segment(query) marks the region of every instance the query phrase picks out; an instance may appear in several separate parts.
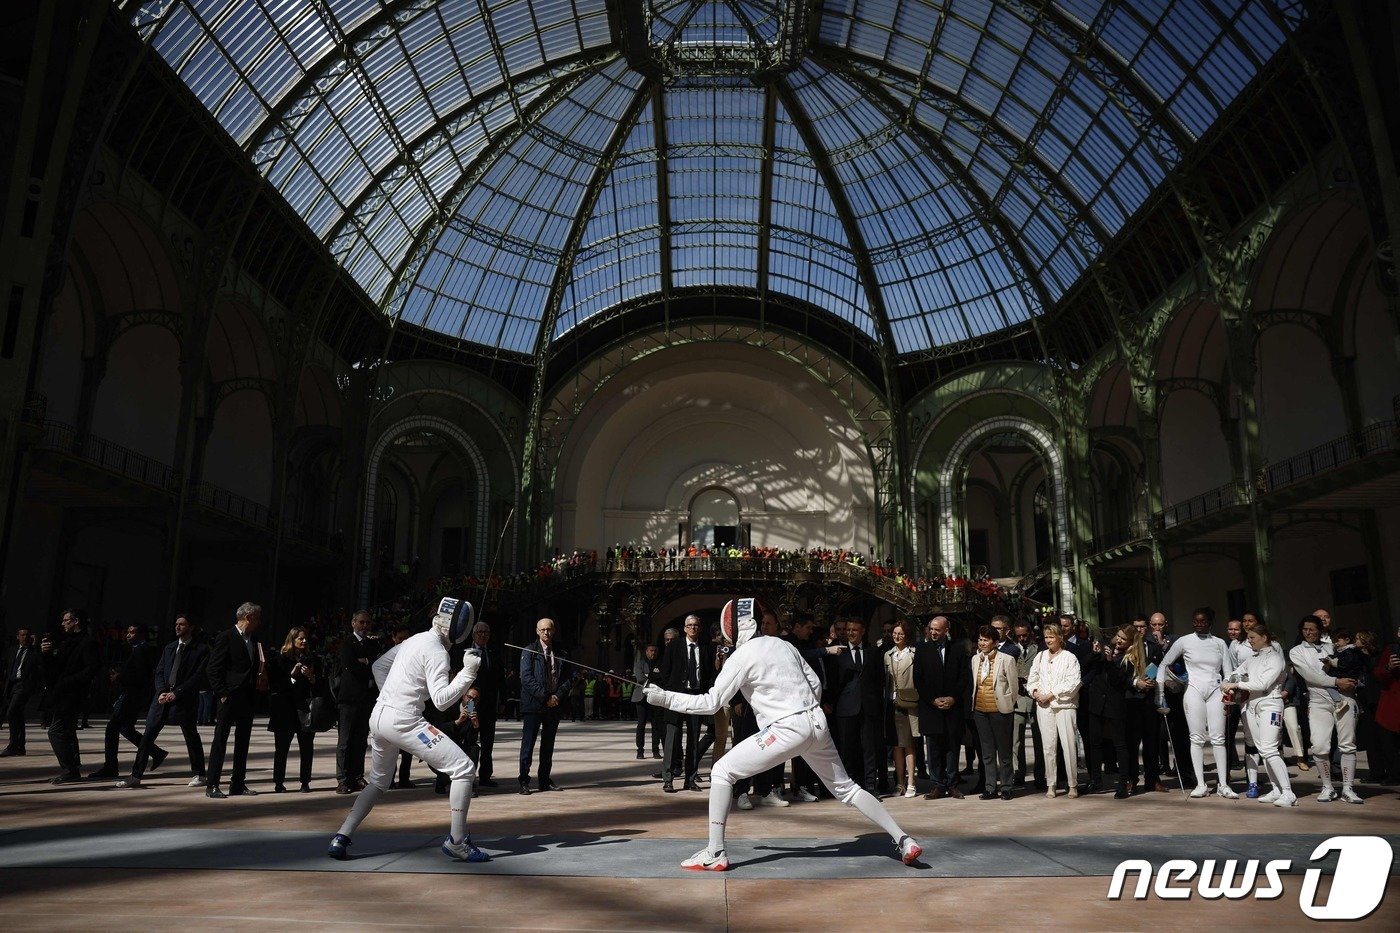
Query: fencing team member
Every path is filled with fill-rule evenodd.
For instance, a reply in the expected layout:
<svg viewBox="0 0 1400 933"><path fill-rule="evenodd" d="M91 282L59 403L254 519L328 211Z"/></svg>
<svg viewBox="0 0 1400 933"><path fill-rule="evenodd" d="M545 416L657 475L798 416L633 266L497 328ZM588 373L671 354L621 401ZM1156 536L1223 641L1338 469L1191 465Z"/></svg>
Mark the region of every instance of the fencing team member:
<svg viewBox="0 0 1400 933"><path fill-rule="evenodd" d="M1329 641L1324 643L1321 622L1314 616L1306 616L1299 625L1300 640L1288 654L1298 675L1308 686L1308 720L1312 746L1310 750L1321 784L1318 802L1330 802L1340 797L1348 803L1362 804L1363 800L1352 787L1356 769L1356 752L1355 737L1358 708L1357 700L1348 694L1357 688L1353 678L1335 677L1327 671L1324 663L1334 655ZM1342 789L1339 795L1334 789L1330 772L1331 738L1334 727L1337 734L1337 745L1341 760Z"/></svg>
<svg viewBox="0 0 1400 933"><path fill-rule="evenodd" d="M1259 798L1263 802L1286 808L1296 805L1297 799L1292 790L1287 767L1280 754L1280 737L1283 724L1283 709L1282 688L1289 675L1288 665L1281 647L1274 641L1271 633L1261 622L1247 630L1246 638L1252 652L1222 686L1222 690L1242 705L1242 719L1247 743L1251 743L1255 751L1249 757L1260 757L1273 785L1271 791ZM1251 761L1250 767L1259 767Z"/></svg>
<svg viewBox="0 0 1400 933"><path fill-rule="evenodd" d="M1251 799L1259 797L1258 783L1262 757L1254 737L1251 718L1239 704L1239 723L1244 736L1245 759L1244 764L1247 780L1246 796ZM1227 679L1232 681L1256 653L1246 629L1243 637L1237 640L1232 638L1227 641ZM1231 753L1234 739L1233 729L1229 725L1231 714L1227 708L1227 753ZM1255 621L1252 625L1262 624Z"/></svg>
<svg viewBox="0 0 1400 933"><path fill-rule="evenodd" d="M1225 740L1225 713L1221 688L1228 659L1228 647L1223 639L1209 633L1216 613L1209 607L1202 607L1193 614L1194 635L1178 638L1167 650L1158 670L1166 672L1177 660L1184 660L1187 672L1187 683L1184 695L1184 709L1190 733L1192 762L1198 783L1189 797L1202 798L1209 794L1204 769L1205 745L1210 744L1216 766L1218 781L1216 791L1221 798L1236 799L1239 795L1229 787ZM1161 675L1158 679L1158 706L1165 705L1162 692L1167 677Z"/></svg>
<svg viewBox="0 0 1400 933"><path fill-rule="evenodd" d="M732 599L723 609L721 623L723 638L735 646L719 674L713 687L703 694L674 693L650 684L646 685L646 702L684 714L709 716L740 691L756 716L760 732L736 743L712 768L709 807L709 844L680 865L689 870L725 871L730 865L725 849L725 829L735 783L771 768L789 758L801 756L837 798L855 808L889 834L905 864L912 864L923 852L917 842L901 830L879 800L851 780L841 763L820 704L821 683L796 648L782 638L757 636L765 609L757 598Z"/></svg>
<svg viewBox="0 0 1400 933"><path fill-rule="evenodd" d="M360 794L328 850L330 858L346 860L353 833L391 782L399 750L410 752L450 778L451 830L441 850L451 857L469 862L488 862L491 857L473 845L465 827L476 765L448 735L427 722L423 714L425 704L431 702L440 709L456 705L475 678L481 658L467 651L459 675L449 680L449 648L470 638L474 613L471 603L450 597L442 599L429 631L412 636L400 644L370 718L371 770L368 785Z"/></svg>

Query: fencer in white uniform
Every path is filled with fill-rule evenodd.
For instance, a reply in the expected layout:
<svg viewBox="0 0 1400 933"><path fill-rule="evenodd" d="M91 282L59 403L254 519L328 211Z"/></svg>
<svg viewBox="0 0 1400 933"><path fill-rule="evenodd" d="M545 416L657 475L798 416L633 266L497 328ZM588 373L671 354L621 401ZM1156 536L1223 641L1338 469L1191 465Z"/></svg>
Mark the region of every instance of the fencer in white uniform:
<svg viewBox="0 0 1400 933"><path fill-rule="evenodd" d="M1332 657L1331 643L1322 641L1323 635L1319 619L1308 615L1300 622L1299 631L1301 640L1288 654L1300 678L1307 684L1309 697L1308 716L1312 755L1321 783L1318 802L1329 802L1339 797L1350 803L1362 804L1363 800L1352 787L1356 769L1356 752L1355 737L1358 706L1356 699L1344 693L1342 688L1355 690L1355 681L1345 678L1336 678L1326 670L1323 660ZM1331 738L1334 727L1337 734L1337 747L1340 754L1343 786L1340 795L1334 790L1330 770Z"/></svg>
<svg viewBox="0 0 1400 933"><path fill-rule="evenodd" d="M1228 660L1228 647L1223 639L1208 632L1213 621L1213 610L1201 609L1193 615L1194 635L1180 637L1169 647L1158 669L1165 672L1178 660L1184 661L1188 673L1183 705L1190 735L1192 760L1197 778L1197 785L1190 795L1193 799L1209 795L1204 769L1206 745L1210 745L1217 770L1217 793L1224 798L1234 799L1240 796L1229 787L1225 741L1225 710L1223 705L1221 688ZM1166 677L1158 677L1158 706L1165 706L1162 692Z"/></svg>
<svg viewBox="0 0 1400 933"><path fill-rule="evenodd" d="M1247 796L1253 799L1259 797L1258 782L1262 759L1253 735L1251 719L1242 708L1240 719L1241 730L1244 736L1245 756L1244 761L1247 780ZM1237 641L1232 639L1227 640L1227 650L1226 679L1231 680L1256 653L1246 630L1245 637ZM1227 741L1232 740L1232 736L1227 736Z"/></svg>
<svg viewBox="0 0 1400 933"><path fill-rule="evenodd" d="M1241 721L1244 726L1247 742L1251 741L1267 772L1273 785L1270 791L1258 799L1284 808L1296 805L1297 799L1292 790L1287 767L1281 756L1280 745L1284 705L1281 692L1289 674L1288 665L1282 647L1273 641L1271 633L1262 625L1248 631L1246 637L1252 652L1236 668L1222 686L1223 691L1234 693L1236 701L1243 704Z"/></svg>
<svg viewBox="0 0 1400 933"><path fill-rule="evenodd" d="M760 732L735 744L712 768L709 807L709 845L680 865L689 870L725 871L730 865L725 848L725 831L735 783L767 770L788 759L801 756L837 799L855 808L889 834L905 864L912 864L923 852L917 842L902 831L879 800L851 780L841 763L820 704L821 686L816 674L793 645L777 637L757 635L764 610L759 599L745 598L729 601L722 612L722 636L735 647L708 693L695 695L670 692L649 683L644 689L647 703L689 715L713 715L739 691L754 712Z"/></svg>
<svg viewBox="0 0 1400 933"><path fill-rule="evenodd" d="M449 597L442 600L429 630L400 642L370 718L371 768L367 787L361 792L328 850L330 858L346 860L352 835L390 783L400 749L418 757L435 770L450 776L451 829L441 851L451 857L469 862L487 862L491 858L472 844L465 827L476 765L450 737L426 721L422 713L427 702L444 709L458 703L475 678L481 658L469 651L464 655L462 671L450 678L449 648L470 638L474 614L471 603Z"/></svg>

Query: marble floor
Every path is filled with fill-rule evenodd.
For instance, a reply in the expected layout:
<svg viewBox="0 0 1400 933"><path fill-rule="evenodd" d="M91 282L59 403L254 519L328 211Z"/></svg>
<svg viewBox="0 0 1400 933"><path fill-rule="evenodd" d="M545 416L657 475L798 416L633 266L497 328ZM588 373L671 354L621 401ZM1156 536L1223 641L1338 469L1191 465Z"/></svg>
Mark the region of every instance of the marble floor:
<svg viewBox="0 0 1400 933"><path fill-rule="evenodd" d="M53 787L46 780L57 771L44 734L31 726L28 757L0 759L0 925L7 929L147 929L163 921L203 931L316 925L344 928L477 926L495 930L870 930L1053 928L1133 930L1196 922L1290 929L1312 924L1299 907L1305 868L1322 868L1321 905L1338 859L1308 860L1319 843L1335 835L1380 835L1400 849L1400 794L1363 785L1364 805L1304 803L1287 811L1243 799L1187 801L1178 791L1117 801L1109 795L1049 799L1030 791L1008 801L895 799L885 802L897 821L926 847L916 866L901 865L884 835L855 811L830 801L731 813L729 824L731 871L721 874L684 873L676 864L704 844L707 794L690 792L666 795L650 776L657 763L636 760L631 723L566 723L561 730L554 774L564 793L515 794L519 725L503 721L497 739L498 790L484 789L469 813L473 839L495 859L484 866L452 862L437 851L449 815L424 766L415 765L416 788L388 792L358 833L348 863L326 860L323 849L352 801L333 792L334 732L319 737L312 794L271 794L272 737L258 723L250 759L250 783L260 796L212 800L185 784L190 774L178 732L170 736L172 757L137 790L119 790L112 781ZM1168 860L1290 860L1281 896L1271 899L1144 899L1120 899L1106 897L1116 865L1139 858L1157 867ZM1393 929L1400 916L1400 865L1393 863L1382 904L1352 929ZM88 771L100 765L101 722L79 733ZM1315 791L1316 779L1305 773L1298 789ZM129 767L134 750L123 742L122 767Z"/></svg>

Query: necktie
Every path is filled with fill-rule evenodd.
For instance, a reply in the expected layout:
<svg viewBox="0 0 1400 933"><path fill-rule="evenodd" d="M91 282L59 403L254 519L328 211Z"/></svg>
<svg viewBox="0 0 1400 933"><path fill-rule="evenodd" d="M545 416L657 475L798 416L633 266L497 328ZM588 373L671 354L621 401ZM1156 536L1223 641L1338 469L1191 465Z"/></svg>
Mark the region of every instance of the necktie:
<svg viewBox="0 0 1400 933"><path fill-rule="evenodd" d="M169 674L169 685L172 689L178 681L178 674L182 661L185 646L182 642L177 645L171 670Z"/></svg>
<svg viewBox="0 0 1400 933"><path fill-rule="evenodd" d="M861 647L858 645L853 647L853 659L857 670L860 671L863 667L863 657Z"/></svg>
<svg viewBox="0 0 1400 933"><path fill-rule="evenodd" d="M27 647L23 647L17 652L14 670L11 676L15 679L20 679L22 672L22 668L23 660L27 652Z"/></svg>
<svg viewBox="0 0 1400 933"><path fill-rule="evenodd" d="M687 687L694 689L699 686L698 663L698 647L695 643L688 644L689 652L689 660L687 678Z"/></svg>

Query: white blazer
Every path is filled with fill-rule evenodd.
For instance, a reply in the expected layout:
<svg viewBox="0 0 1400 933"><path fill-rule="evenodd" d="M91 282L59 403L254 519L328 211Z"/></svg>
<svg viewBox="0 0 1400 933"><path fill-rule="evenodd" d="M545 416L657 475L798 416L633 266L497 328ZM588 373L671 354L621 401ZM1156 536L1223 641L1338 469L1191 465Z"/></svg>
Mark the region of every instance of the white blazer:
<svg viewBox="0 0 1400 933"><path fill-rule="evenodd" d="M1048 649L1036 653L1027 682L1027 691L1033 698L1037 691L1054 695L1049 706L1049 710L1077 709L1077 700L1082 681L1080 666L1077 658L1068 648L1064 648L1054 657Z"/></svg>

